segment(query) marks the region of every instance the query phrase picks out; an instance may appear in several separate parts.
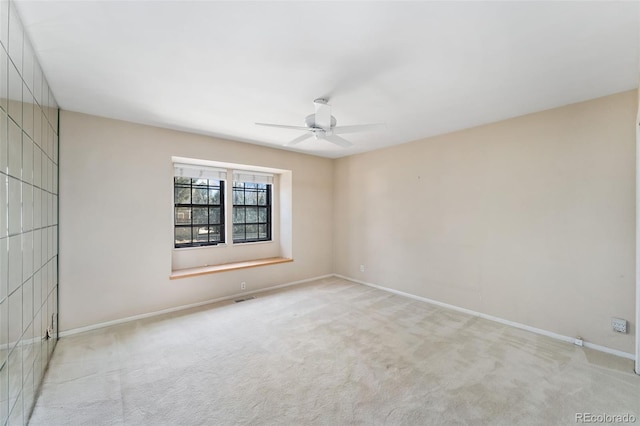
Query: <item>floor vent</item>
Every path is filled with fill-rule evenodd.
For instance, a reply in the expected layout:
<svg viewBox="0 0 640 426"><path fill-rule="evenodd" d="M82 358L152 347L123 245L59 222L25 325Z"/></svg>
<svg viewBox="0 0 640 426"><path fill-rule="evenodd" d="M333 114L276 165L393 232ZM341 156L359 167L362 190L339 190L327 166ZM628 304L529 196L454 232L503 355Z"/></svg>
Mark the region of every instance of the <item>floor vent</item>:
<svg viewBox="0 0 640 426"><path fill-rule="evenodd" d="M255 299L255 297L253 296L249 296L251 297L248 297L240 299L235 300L235 303L237 303L249 300Z"/></svg>

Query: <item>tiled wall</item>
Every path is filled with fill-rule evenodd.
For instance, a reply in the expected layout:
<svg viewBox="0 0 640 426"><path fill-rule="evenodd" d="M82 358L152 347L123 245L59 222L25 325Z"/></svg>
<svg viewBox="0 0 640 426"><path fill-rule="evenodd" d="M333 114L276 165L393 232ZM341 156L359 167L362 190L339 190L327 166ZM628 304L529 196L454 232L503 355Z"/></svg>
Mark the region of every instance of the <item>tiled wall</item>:
<svg viewBox="0 0 640 426"><path fill-rule="evenodd" d="M33 405L36 393L56 342L57 328L57 218L58 108L23 27L13 1L0 0L0 425L19 425L26 424ZM51 330L52 338L47 338L47 329Z"/></svg>

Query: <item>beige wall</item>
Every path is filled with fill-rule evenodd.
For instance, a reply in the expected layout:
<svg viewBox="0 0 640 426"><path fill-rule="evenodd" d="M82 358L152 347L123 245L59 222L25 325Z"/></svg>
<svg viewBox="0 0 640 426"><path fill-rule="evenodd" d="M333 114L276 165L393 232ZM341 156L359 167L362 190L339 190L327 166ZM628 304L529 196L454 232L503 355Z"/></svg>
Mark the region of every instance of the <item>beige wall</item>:
<svg viewBox="0 0 640 426"><path fill-rule="evenodd" d="M248 291L333 273L332 260L333 162L328 159L92 116L62 110L60 121L60 256L59 264L61 331L152 312L239 293L241 281L246 281ZM173 244L173 221L172 156L176 156L291 170L293 178L293 263L174 280L170 280ZM224 258L224 248L209 249L212 265Z"/></svg>
<svg viewBox="0 0 640 426"><path fill-rule="evenodd" d="M569 336L581 336L587 341L627 352L634 352L635 143L634 122L638 99L633 91L360 155L333 160L69 112L61 112L60 165L60 326L62 331L235 294L244 280L252 290L333 273L402 291ZM172 155L290 170L293 176L293 263L170 281L172 254ZM612 333L609 319L614 315L631 321L629 335ZM213 263L226 257L215 249L209 249Z"/></svg>
<svg viewBox="0 0 640 426"><path fill-rule="evenodd" d="M582 337L587 341L630 353L634 353L635 317L634 253L635 249L635 118L637 106L635 90L459 132L337 160L334 177L334 270L338 274L565 335ZM630 320L631 330L626 336L611 331L610 319L613 315Z"/></svg>

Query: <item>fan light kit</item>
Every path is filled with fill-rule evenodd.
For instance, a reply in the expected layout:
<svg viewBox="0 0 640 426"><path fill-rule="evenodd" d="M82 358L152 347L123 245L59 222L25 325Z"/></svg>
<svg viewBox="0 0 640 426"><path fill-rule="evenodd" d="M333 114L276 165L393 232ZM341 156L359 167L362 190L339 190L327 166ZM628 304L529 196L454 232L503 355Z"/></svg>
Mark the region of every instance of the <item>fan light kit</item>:
<svg viewBox="0 0 640 426"><path fill-rule="evenodd" d="M382 124L373 124L340 126L336 126L337 120L331 114L331 107L328 103L327 99L321 98L314 100L315 113L308 115L305 119L305 126L298 126L262 123L255 123L256 125L286 129L304 131L307 133L300 136L285 144L285 146L292 146L312 137L318 140L326 140L342 147L348 147L353 145L353 143L337 135L357 132L375 130L385 126Z"/></svg>

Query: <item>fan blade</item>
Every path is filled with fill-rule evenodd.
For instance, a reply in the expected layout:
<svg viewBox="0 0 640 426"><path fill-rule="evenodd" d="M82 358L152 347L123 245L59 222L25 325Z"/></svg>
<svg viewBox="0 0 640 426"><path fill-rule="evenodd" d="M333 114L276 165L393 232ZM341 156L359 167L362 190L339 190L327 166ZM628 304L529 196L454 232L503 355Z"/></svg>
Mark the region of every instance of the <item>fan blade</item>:
<svg viewBox="0 0 640 426"><path fill-rule="evenodd" d="M296 130L303 130L305 131L310 130L306 127L302 126L281 125L278 124L260 123L255 123L256 125L270 127L287 129Z"/></svg>
<svg viewBox="0 0 640 426"><path fill-rule="evenodd" d="M330 135L328 135L323 138L337 145L344 147L349 147L353 145L353 143L341 137L334 134Z"/></svg>
<svg viewBox="0 0 640 426"><path fill-rule="evenodd" d="M384 128L386 124L367 124L363 125L338 126L333 128L333 134L344 134L358 132L372 131Z"/></svg>
<svg viewBox="0 0 640 426"><path fill-rule="evenodd" d="M312 137L312 133L307 133L296 138L284 145L287 146L292 146L297 144L311 137Z"/></svg>
<svg viewBox="0 0 640 426"><path fill-rule="evenodd" d="M323 99L314 99L315 111L315 125L325 130L329 130L331 127L331 108L329 104L328 106L327 100Z"/></svg>

